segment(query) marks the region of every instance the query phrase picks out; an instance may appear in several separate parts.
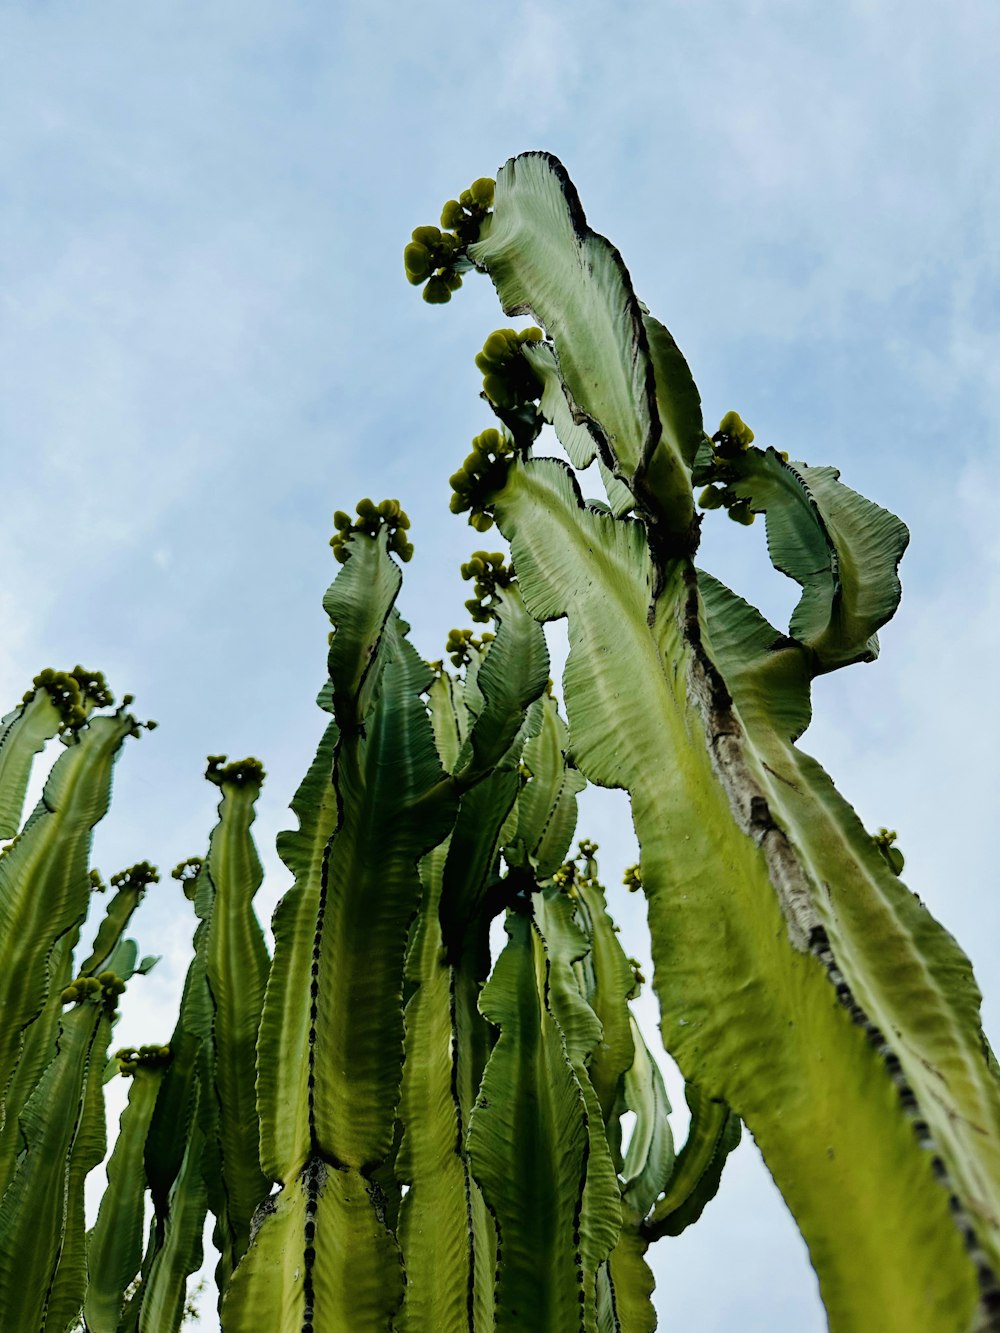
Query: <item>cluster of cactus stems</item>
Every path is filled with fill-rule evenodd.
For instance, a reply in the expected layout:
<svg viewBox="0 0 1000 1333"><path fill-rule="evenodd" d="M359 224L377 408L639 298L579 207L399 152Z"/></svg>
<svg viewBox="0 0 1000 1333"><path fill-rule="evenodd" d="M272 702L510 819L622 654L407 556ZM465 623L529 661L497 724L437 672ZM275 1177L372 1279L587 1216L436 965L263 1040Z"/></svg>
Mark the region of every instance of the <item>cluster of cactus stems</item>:
<svg viewBox="0 0 1000 1333"><path fill-rule="evenodd" d="M475 586L468 610L493 631L452 630L446 648L454 673L419 658L397 609L410 522L394 499L335 515L334 552L342 567L323 603L333 627L319 703L328 721L277 848L294 881L274 913L271 957L252 905L263 876L250 831L264 774L260 761L208 758L220 816L203 855L178 864L171 877L195 915L194 949L173 1031L109 1055L121 991L154 964L124 932L157 873L147 862L118 875L86 958L76 952L101 877L87 864L93 827L108 809L113 763L140 725L93 672L45 673L0 726L0 1005L0 1328L169 1333L183 1322L188 1278L201 1266L204 1222L212 1215L223 1333L522 1333L649 1333L656 1325L648 1247L691 1226L718 1189L726 1160L747 1124L805 1237L834 1330L1000 1329L1000 1090L969 961L903 883L894 832L868 833L821 769L795 744L809 722L812 677L877 654L877 631L895 611L906 531L895 517L841 485L837 472L759 448L735 412L708 438L690 371L670 335L637 298L619 253L590 227L559 161L530 152L446 205L439 228L418 228L405 252L407 274L433 304L472 268L490 276L506 314L536 321L524 335L501 329L480 352L485 404L496 415L453 480L452 507L481 532L495 522L511 553L476 551L461 571ZM691 1128L676 1152L663 1080L629 1008L645 979L621 946L589 840L573 849L578 795L587 781L628 790L641 856L615 891L645 896L663 1040L685 1076ZM695 487L741 522L764 513L772 562L803 588L786 633L696 566ZM83 1181L106 1156L103 1085L117 1071L130 1085L95 1224L85 1227ZM562 717L550 681L544 622L570 622ZM64 745L36 811L21 821L33 758L57 735ZM542 427L552 425L570 463L534 454ZM579 477L595 463L606 499L585 500ZM507 942L494 959L490 925L500 916Z"/></svg>

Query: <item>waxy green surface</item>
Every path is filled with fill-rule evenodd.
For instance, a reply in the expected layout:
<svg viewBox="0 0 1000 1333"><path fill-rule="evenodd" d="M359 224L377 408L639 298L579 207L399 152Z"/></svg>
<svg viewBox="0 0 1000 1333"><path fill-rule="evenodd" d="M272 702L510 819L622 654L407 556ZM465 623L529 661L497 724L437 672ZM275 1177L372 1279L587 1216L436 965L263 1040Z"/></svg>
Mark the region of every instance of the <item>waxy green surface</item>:
<svg viewBox="0 0 1000 1333"><path fill-rule="evenodd" d="M890 515L839 485L832 469L785 467L774 452L750 451L778 487L767 499L769 541L777 562L805 588L789 640L706 579L702 604L692 566L663 542L658 515L674 511L672 487L651 476L650 528L585 508L570 468L544 459L514 463L494 501L498 525L509 541L525 604L540 621L569 617L570 650L564 680L573 756L590 781L629 789L640 846L665 1040L684 1072L708 1097L721 1097L747 1120L807 1240L833 1327L965 1328L977 1302L975 1262L996 1273L1000 1148L997 1083L981 1052L976 984L957 946L904 889L822 770L791 744L809 719L808 680L815 672L873 655L873 634L895 609L905 529ZM580 267L580 257L611 254L588 230L562 168L541 154L509 162L498 179L496 214L472 258L490 273L506 310L530 313L545 325L571 396L597 419L623 477L635 478L651 418L644 358L649 346L624 320L623 269L607 261ZM983 1250L971 1249L947 1202L953 1188ZM660 374L660 398L670 399L669 375ZM681 450L674 461L688 467L695 454Z"/></svg>

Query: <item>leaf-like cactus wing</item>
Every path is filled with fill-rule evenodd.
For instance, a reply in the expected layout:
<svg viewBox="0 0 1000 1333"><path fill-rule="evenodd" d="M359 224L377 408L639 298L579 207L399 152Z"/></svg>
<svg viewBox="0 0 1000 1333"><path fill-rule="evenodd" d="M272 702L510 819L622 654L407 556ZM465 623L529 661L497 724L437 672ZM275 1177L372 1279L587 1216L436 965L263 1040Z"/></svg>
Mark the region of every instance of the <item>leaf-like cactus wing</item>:
<svg viewBox="0 0 1000 1333"><path fill-rule="evenodd" d="M496 1333L523 1329L529 1319L538 1329L582 1329L583 1275L575 1263L577 1218L582 1202L589 1142L583 1094L567 1055L561 1031L543 1000L544 950L528 916L509 912L506 925L508 941L482 994L480 1006L487 1018L500 1028L500 1037L490 1057L469 1125L468 1148L474 1175L497 1222L499 1251L496 1315Z"/></svg>
<svg viewBox="0 0 1000 1333"><path fill-rule="evenodd" d="M585 997L574 968L590 951L587 939L574 918L574 903L567 895L551 887L533 895L534 923L545 952L545 1005L558 1026L585 1104L588 1143L578 1225L584 1296L583 1318L587 1330L596 1330L597 1273L615 1247L622 1222L621 1198L617 1177L608 1144L600 1104L585 1066L602 1038L601 1023Z"/></svg>
<svg viewBox="0 0 1000 1333"><path fill-rule="evenodd" d="M489 646L478 668L476 684L483 699L483 704L456 763L455 776L461 787L472 786L502 762L521 729L527 708L543 691L548 680L549 662L544 636L539 625L526 611L516 586L498 588L496 594L497 636Z"/></svg>
<svg viewBox="0 0 1000 1333"><path fill-rule="evenodd" d="M395 1241L380 1216L375 1186L353 1168L334 1169L317 1162L280 1193L263 1216L254 1241L232 1279L222 1309L222 1326L226 1333L301 1333L304 1328L387 1330L403 1296L403 1274Z"/></svg>
<svg viewBox="0 0 1000 1333"><path fill-rule="evenodd" d="M455 797L438 763L430 723L420 694L429 683L430 671L403 638L395 620L390 620L385 632L386 660L379 703L369 716L364 736L342 736L334 774L343 816L328 852L321 917L316 930L317 959L315 975L318 992L311 1059L315 1080L313 1119L315 1140L326 1158L360 1168L383 1160L390 1147L401 1073L403 965L408 927L421 899L417 860L446 835L454 817Z"/></svg>
<svg viewBox="0 0 1000 1333"><path fill-rule="evenodd" d="M710 1099L689 1082L684 1092L691 1112L689 1133L672 1171L661 1187L665 1191L643 1230L650 1239L679 1234L698 1219L707 1204L717 1193L726 1159L741 1140L740 1121L724 1102Z"/></svg>
<svg viewBox="0 0 1000 1333"><path fill-rule="evenodd" d="M603 889L593 878L577 877L574 884L577 901L577 914L590 945L589 953L577 966L586 998L601 1023L602 1037L588 1064L588 1073L598 1097L616 1169L622 1171L620 1114L624 1108L625 1078L636 1057L628 1002L635 992L636 982L632 968L621 946L616 929L608 913Z"/></svg>
<svg viewBox="0 0 1000 1333"><path fill-rule="evenodd" d="M493 218L468 253L477 267L487 270L506 313L532 315L555 341L555 356L570 400L601 437L604 462L646 501L648 508L673 534L687 533L693 515L689 468L701 434L698 398L687 368L666 331L654 321L649 329L621 255L612 244L588 227L579 197L562 164L550 154L531 152L509 160L498 175ZM658 403L660 395L672 403L665 430ZM657 344L655 359L650 351L650 331ZM689 387L677 393L684 379Z"/></svg>
<svg viewBox="0 0 1000 1333"><path fill-rule="evenodd" d="M23 1028L42 1010L49 988L47 960L58 938L86 917L90 895L88 860L92 829L107 811L113 766L125 737L135 731L135 721L127 714L95 716L56 763L48 779L42 801L27 822L18 840L0 860L0 1011L5 1016L0 1028L0 1098L19 1058Z"/></svg>
<svg viewBox="0 0 1000 1333"><path fill-rule="evenodd" d="M339 733L335 722L329 723L315 757L291 804L300 828L279 834L278 849L295 882L279 903L273 918L275 948L261 1022L258 1062L258 1105L261 1129L261 1159L265 1173L273 1180L288 1182L307 1161L311 1151L308 1080L311 1013L308 992L299 979L311 975L327 845L336 828L339 815L337 794L331 779Z"/></svg>
<svg viewBox="0 0 1000 1333"><path fill-rule="evenodd" d="M129 881L124 884L113 896L109 902L97 930L91 952L79 967L80 975L95 975L104 969L110 967L110 959L144 894L145 890L143 884Z"/></svg>
<svg viewBox="0 0 1000 1333"><path fill-rule="evenodd" d="M540 403L543 418L553 426L557 437L576 469L585 470L594 460L599 442L603 437L600 428L572 403L551 345L543 342L523 344L522 353L543 387Z"/></svg>
<svg viewBox="0 0 1000 1333"><path fill-rule="evenodd" d="M623 1205L636 1222L644 1219L669 1181L674 1167L674 1144L669 1120L670 1106L661 1074L648 1049L637 1024L632 1019L632 1030L635 1058L625 1076L625 1101L636 1117L624 1164Z"/></svg>
<svg viewBox="0 0 1000 1333"><path fill-rule="evenodd" d="M3 1193L15 1168L18 1154L22 1146L20 1115L42 1074L57 1052L56 1044L63 1012L60 992L71 981L73 953L79 938L79 926L75 926L57 941L49 957L50 990L42 1010L23 1030L20 1055L12 1077L4 1094L0 1130L0 1198Z"/></svg>
<svg viewBox="0 0 1000 1333"><path fill-rule="evenodd" d="M203 1230L208 1207L207 1190L203 1171L204 1137L193 1113L183 1138L184 1150L162 1217L155 1222L152 1251L143 1267L143 1283L137 1298L142 1301L137 1313L139 1333L178 1333L184 1319L188 1278L201 1267L203 1252Z"/></svg>
<svg viewBox="0 0 1000 1333"><path fill-rule="evenodd" d="M46 742L56 735L62 719L48 691L37 688L30 698L0 720L0 840L14 837L20 826L24 801L34 757L42 750Z"/></svg>
<svg viewBox="0 0 1000 1333"><path fill-rule="evenodd" d="M213 1014L210 1068L216 1106L219 1162L222 1189L212 1206L216 1216L216 1244L220 1251L220 1289L249 1245L250 1219L270 1188L260 1166L259 1131L256 1110L256 1044L269 966L267 948L251 902L262 880L262 871L250 831L261 784L256 776L236 782L223 777L218 824L212 834L205 871L212 885L212 906L205 943L206 978Z"/></svg>
<svg viewBox="0 0 1000 1333"><path fill-rule="evenodd" d="M463 795L448 848L439 911L444 943L452 960L457 960L466 942L466 933L470 925L483 910L485 897L495 874L503 827L511 813L518 796L519 778L515 768L504 768L493 773Z"/></svg>
<svg viewBox="0 0 1000 1333"><path fill-rule="evenodd" d="M530 775L518 799L516 829L504 851L508 864L530 865L538 880L549 878L565 859L575 830L577 819L577 797L586 785L586 780L576 767L567 761L569 739L566 725L560 717L555 699L547 695L539 701L538 731L525 742L523 761Z"/></svg>
<svg viewBox="0 0 1000 1333"><path fill-rule="evenodd" d="M818 673L855 662L873 660L879 651L876 633L895 613L901 596L897 570L909 538L905 525L893 514L840 483L837 469L784 461L773 449L750 448L728 463L734 476L729 487L735 495L748 501L752 511L766 513L768 551L775 567L799 583L804 592L791 617L790 634L811 649Z"/></svg>
<svg viewBox="0 0 1000 1333"><path fill-rule="evenodd" d="M107 1167L108 1185L102 1198L95 1224L88 1238L87 1255L88 1278L84 1312L88 1333L117 1333L125 1301L126 1290L139 1271L143 1250L144 1197L146 1184L144 1157L147 1133L164 1068L139 1067L133 1075L128 1102L121 1115L118 1135Z"/></svg>
<svg viewBox="0 0 1000 1333"><path fill-rule="evenodd" d="M496 1250L495 1227L470 1170L465 1151L465 1133L472 1101L460 1063L473 1058L477 1043L460 1029L458 1011L463 1006L465 1023L486 1027L485 1020L467 1001L476 994L444 957L438 913L446 844L421 862L424 898L409 955L408 974L417 986L406 1007L406 1050L399 1115L405 1129L396 1165L396 1176L409 1187L401 1204L398 1234L406 1271L406 1296L399 1322L400 1333L421 1333L433 1329L445 1333L483 1333L492 1326Z"/></svg>
<svg viewBox="0 0 1000 1333"><path fill-rule="evenodd" d="M0 1205L0 1327L12 1329L64 1328L82 1305L86 1281L83 1185L86 1174L102 1159L105 1143L102 1078L110 1029L109 1019L102 1003L87 999L65 1016L58 1055L48 1066L21 1114L24 1148Z"/></svg>
<svg viewBox="0 0 1000 1333"><path fill-rule="evenodd" d="M564 684L574 756L588 779L629 789L640 845L665 1043L688 1078L727 1102L748 1122L810 1246L831 1319L858 1322L889 1308L899 1329L969 1318L976 1299L975 1266L934 1172L948 1176L989 1253L997 1246L988 1203L1000 1176L997 1085L981 1054L977 992L967 963L953 942L901 885L823 773L786 739L803 717L799 667L789 668L788 697L777 709L786 736L778 738L761 703L751 730L744 731L725 682L727 661L708 657L727 613L719 598L703 618L694 571L683 561L665 563L654 576L642 526L586 510L569 470L552 460L530 460L513 467L496 499L497 522L510 543L526 605L542 621L568 614L571 649ZM885 1259L887 1228L908 1260L895 1266ZM747 633L747 616L737 607L732 642ZM917 1254L928 1283L916 1290L911 1275ZM841 1243L846 1216L851 1216L852 1245ZM752 672L739 685L752 691Z"/></svg>

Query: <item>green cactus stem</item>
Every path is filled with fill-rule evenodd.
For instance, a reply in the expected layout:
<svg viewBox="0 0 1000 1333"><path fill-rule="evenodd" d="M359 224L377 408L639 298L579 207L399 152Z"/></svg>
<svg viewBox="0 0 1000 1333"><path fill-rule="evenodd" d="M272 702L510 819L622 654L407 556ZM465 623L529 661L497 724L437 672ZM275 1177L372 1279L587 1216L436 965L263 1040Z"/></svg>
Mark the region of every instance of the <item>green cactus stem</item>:
<svg viewBox="0 0 1000 1333"><path fill-rule="evenodd" d="M509 162L498 175L493 219L469 255L495 284L503 309L536 318L552 340L551 375L558 370L575 423L586 422L607 475L633 498L632 521L611 488L606 508L584 501L572 467L520 451L457 509L494 517L511 547L523 603L539 621L568 617L570 649L564 684L573 759L592 782L630 790L665 1042L692 1084L745 1118L806 1238L833 1328L965 1329L974 1318L993 1328L1000 1303L1000 1229L992 1200L1000 1194L1000 1092L995 1065L984 1059L976 986L967 960L910 893L824 773L794 743L809 722L809 681L817 674L876 656L878 631L899 604L898 564L908 537L900 520L842 485L835 469L807 465L754 446L749 428L732 412L710 442L702 431L697 392L674 342L637 299L617 250L589 228L564 167L549 155L531 152ZM718 505L743 524L764 512L770 558L803 589L786 636L690 562L697 536L690 486L721 485Z"/></svg>

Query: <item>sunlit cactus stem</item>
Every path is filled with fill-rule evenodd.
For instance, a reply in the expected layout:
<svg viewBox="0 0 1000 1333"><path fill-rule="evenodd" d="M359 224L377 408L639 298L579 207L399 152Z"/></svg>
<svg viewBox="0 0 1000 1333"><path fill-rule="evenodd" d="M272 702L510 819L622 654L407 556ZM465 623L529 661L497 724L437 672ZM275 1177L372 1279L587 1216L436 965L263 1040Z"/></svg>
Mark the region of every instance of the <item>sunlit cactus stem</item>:
<svg viewBox="0 0 1000 1333"><path fill-rule="evenodd" d="M540 621L567 618L570 650L564 681L571 753L587 779L628 790L642 857L625 882L646 895L663 1039L690 1083L694 1117L691 1143L678 1160L679 1176L712 1177L734 1110L746 1119L808 1243L832 1328L938 1329L1000 1328L1000 1088L980 1032L979 995L966 957L897 879L903 862L887 829L871 837L822 771L794 744L809 723L811 678L878 654L878 633L900 601L897 568L909 536L899 519L842 485L836 470L789 459L788 451L760 447L739 413L728 411L711 437L704 430L697 389L673 338L638 299L619 251L590 227L564 166L545 152L512 158L498 173L492 210L461 255L492 280L505 313L528 317L545 335L517 352L533 369L532 388L518 391L496 376L514 350L510 334L492 334L480 359L486 398L499 420L452 478L452 507L481 531L495 523L509 543L523 604ZM693 508L692 487L700 489L700 505L748 526L764 515L771 561L802 588L786 635L692 562L702 520ZM640 1230L644 1240L668 1233L686 1209L667 1189L658 1217ZM571 464L533 453L542 421L553 426ZM585 501L578 476L597 457L608 501ZM538 385L538 417L509 418L510 406Z"/></svg>

